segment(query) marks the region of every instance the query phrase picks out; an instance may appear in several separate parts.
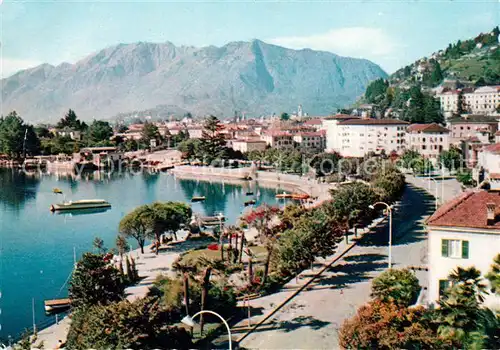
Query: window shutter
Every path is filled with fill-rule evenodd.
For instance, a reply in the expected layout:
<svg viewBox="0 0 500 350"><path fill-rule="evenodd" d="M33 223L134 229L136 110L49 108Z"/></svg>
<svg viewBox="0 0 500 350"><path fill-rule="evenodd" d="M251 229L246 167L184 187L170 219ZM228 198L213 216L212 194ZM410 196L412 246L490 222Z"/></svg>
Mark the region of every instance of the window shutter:
<svg viewBox="0 0 500 350"><path fill-rule="evenodd" d="M449 255L449 241L445 239L442 239L442 257L448 257Z"/></svg>
<svg viewBox="0 0 500 350"><path fill-rule="evenodd" d="M469 242L467 241L462 241L462 258L464 259L468 259L469 257Z"/></svg>

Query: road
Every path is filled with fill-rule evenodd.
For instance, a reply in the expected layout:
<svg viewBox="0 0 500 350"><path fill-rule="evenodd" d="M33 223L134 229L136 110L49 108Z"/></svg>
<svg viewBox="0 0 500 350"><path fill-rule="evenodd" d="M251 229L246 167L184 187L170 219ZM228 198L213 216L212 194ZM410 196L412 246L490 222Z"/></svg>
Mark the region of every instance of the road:
<svg viewBox="0 0 500 350"><path fill-rule="evenodd" d="M387 225L383 225L379 230L365 235L356 246L328 270L307 289L299 294L254 332L244 339L240 344L241 348L290 349L332 349L339 348L338 339L338 330L345 319L352 317L358 308L369 300L371 279L379 274L387 268L388 248L388 232ZM423 222L434 210L434 198L424 190L409 184L398 207L394 211L393 233L393 267L400 268L407 266L420 266L426 264L426 242ZM288 296L297 288L297 281L293 280L278 293L263 297L252 301L252 324L254 324ZM247 329L247 319L232 327L233 339L238 339ZM228 347L222 336L211 345L221 348ZM427 285L425 272L416 271L422 285ZM302 284L315 273L308 270L301 275ZM316 272L322 265L318 264Z"/></svg>

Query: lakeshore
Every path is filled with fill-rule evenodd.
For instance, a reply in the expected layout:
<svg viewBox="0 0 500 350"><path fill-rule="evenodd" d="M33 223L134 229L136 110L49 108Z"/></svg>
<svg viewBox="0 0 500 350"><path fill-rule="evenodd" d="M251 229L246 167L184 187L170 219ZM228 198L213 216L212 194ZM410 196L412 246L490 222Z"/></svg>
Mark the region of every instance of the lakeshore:
<svg viewBox="0 0 500 350"><path fill-rule="evenodd" d="M124 174L78 180L68 177L45 176L40 178L18 174L11 170L3 170L2 177L6 186L0 190L0 200L3 206L0 216L6 217L13 216L14 220L9 220L6 229L13 234L4 238L4 246L9 247L5 255L3 267L6 271L1 275L7 279L15 278L10 288L4 288L4 310L2 318L24 323L23 328L31 325L31 298L35 299L37 313L41 312L43 299L56 297L61 286L71 271L72 263L72 251L74 247L79 257L83 252L92 250L92 240L96 236L103 238L107 247L113 247L118 220L135 206L157 200L179 200L188 202L193 195L205 192L209 197L206 202L193 204L193 211L211 215L216 212L221 211L225 213L229 222L234 222L245 209L243 205L246 191L250 188L260 194L257 203L284 204L284 200L275 200L276 189L293 191L298 188L270 181L241 181L229 178L216 181L216 177L200 177L190 180L180 175L156 174L128 175ZM59 187L72 198L84 196L100 197L109 199L113 206L109 211L90 215L69 214L51 214L48 210L49 205L60 198L51 192L53 187ZM28 254L33 261L43 261L35 272L31 266L21 264L17 269L9 268L22 252L14 253L12 249L21 246L29 246L32 242L40 245L40 249L35 250L27 248ZM141 275L146 274L147 270L156 272L155 276L151 275L149 281L154 280L160 269L165 268L178 257L179 253L159 260L151 259L154 264L137 265ZM10 307L14 295L23 297L25 302L17 301L17 311ZM61 334L52 327L60 327L61 323L48 328L40 334ZM141 294L147 290L147 281L141 286L135 287L135 292ZM48 320L45 316L36 315L37 323ZM28 291L35 290L40 289L38 298ZM67 242L58 241L60 237L68 237ZM14 293L14 288L21 289L19 296ZM35 220L21 220L27 215ZM25 278L15 279L21 273ZM13 233L19 234L15 239ZM54 341L60 340L49 338Z"/></svg>

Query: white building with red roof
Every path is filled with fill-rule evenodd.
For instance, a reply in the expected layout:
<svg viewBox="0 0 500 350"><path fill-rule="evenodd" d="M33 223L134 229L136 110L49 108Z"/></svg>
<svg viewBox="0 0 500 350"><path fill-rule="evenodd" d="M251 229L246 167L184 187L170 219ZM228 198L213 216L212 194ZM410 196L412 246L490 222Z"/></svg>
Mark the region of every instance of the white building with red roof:
<svg viewBox="0 0 500 350"><path fill-rule="evenodd" d="M450 146L449 130L436 123L429 124L413 124L407 127L406 144L407 149L411 149L417 151L425 157L430 158L437 159L442 151L449 150Z"/></svg>
<svg viewBox="0 0 500 350"><path fill-rule="evenodd" d="M385 153L390 154L394 152L400 154L405 150L406 129L409 123L407 122L395 119L380 119L358 118L356 119L348 119L338 122L337 126L337 141L335 150L345 157L363 157L367 154L373 152L377 154ZM328 146L328 133L327 135L327 148Z"/></svg>
<svg viewBox="0 0 500 350"><path fill-rule="evenodd" d="M442 206L427 220L428 240L428 262L429 272L428 301L432 304L436 304L443 292L451 283L448 277L457 267L467 268L473 266L480 270L483 276L489 272L495 256L500 253L500 191L493 191L478 190L466 192ZM495 309L500 310L500 297L491 292L485 299L485 306ZM488 282L485 278L484 283Z"/></svg>
<svg viewBox="0 0 500 350"><path fill-rule="evenodd" d="M326 152L339 152L341 148L341 134L338 126L340 122L352 119L360 119L359 117L351 115L341 114L336 115L332 116L322 119L322 129L326 131Z"/></svg>

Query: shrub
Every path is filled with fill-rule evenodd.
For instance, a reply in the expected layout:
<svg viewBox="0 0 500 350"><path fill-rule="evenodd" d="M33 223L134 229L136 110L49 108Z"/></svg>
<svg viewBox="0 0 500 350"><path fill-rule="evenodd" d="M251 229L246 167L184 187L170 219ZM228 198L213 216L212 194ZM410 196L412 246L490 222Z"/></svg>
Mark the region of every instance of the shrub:
<svg viewBox="0 0 500 350"><path fill-rule="evenodd" d="M106 261L104 255L98 254L86 253L77 264L70 282L69 293L72 300L72 307L77 308L100 304L106 304L123 299L125 286L122 282L122 277L119 271L113 265Z"/></svg>
<svg viewBox="0 0 500 350"><path fill-rule="evenodd" d="M402 306L408 306L412 304L416 301L421 288L418 280L414 274L407 269L398 270L396 269L391 269L384 272L373 280L372 285L372 297L386 303L393 303Z"/></svg>
<svg viewBox="0 0 500 350"><path fill-rule="evenodd" d="M164 313L157 299L145 298L131 303L127 300L107 305L101 305L79 310L73 314L70 328L67 339L67 348L72 349L87 349L91 348L100 349L149 348L190 348L192 344L188 333L184 329L166 326Z"/></svg>
<svg viewBox="0 0 500 350"><path fill-rule="evenodd" d="M384 303L378 300L375 300L361 307L353 318L345 321L339 332L339 342L342 347L348 349L411 349L434 348L442 348L445 342L437 335L436 327L431 321L430 313L433 311L427 311L424 307L410 308L398 306L392 303Z"/></svg>

